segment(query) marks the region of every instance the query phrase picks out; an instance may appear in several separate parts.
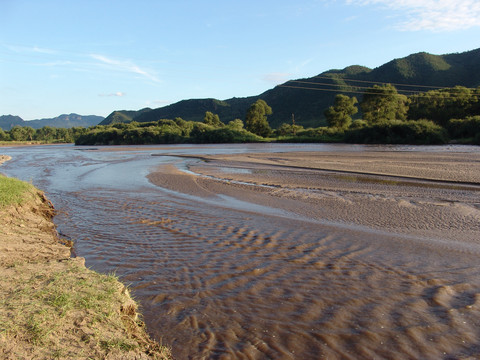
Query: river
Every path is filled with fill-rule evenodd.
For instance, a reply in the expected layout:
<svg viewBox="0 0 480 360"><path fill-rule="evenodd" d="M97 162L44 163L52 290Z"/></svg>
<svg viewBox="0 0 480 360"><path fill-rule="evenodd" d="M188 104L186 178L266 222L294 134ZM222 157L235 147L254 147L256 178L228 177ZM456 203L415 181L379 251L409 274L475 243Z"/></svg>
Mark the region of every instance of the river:
<svg viewBox="0 0 480 360"><path fill-rule="evenodd" d="M58 211L55 221L62 236L75 240L74 255L85 257L87 266L97 271L115 274L130 287L141 308L148 331L157 340L172 347L176 359L442 359L477 358L480 354L480 243L475 239L455 242L447 238L400 233L309 217L286 207L281 208L224 195L213 198L180 192L151 183L146 177L160 166L169 164L185 171L196 161L178 156L300 151L363 151L369 147L350 145L253 144L249 145L187 145L120 147L79 147L64 145L1 148L1 153L13 157L0 170L4 174L29 181L45 192ZM471 207L480 209L479 189L456 191L443 188L434 196L459 197ZM416 151L447 152L447 147L405 147L388 147L392 151ZM479 148L465 147L462 151L473 152ZM479 227L474 217L471 227Z"/></svg>

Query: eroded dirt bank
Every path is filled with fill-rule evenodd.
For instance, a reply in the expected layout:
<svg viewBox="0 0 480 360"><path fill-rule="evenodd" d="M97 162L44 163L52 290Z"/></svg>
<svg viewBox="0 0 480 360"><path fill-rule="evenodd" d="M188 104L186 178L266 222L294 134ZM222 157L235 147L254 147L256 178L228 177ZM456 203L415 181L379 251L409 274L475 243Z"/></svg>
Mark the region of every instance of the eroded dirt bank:
<svg viewBox="0 0 480 360"><path fill-rule="evenodd" d="M37 189L26 195L23 204L0 209L0 359L168 359L169 351L151 340L145 332L143 324L138 318L136 303L132 300L127 289L113 276L102 275L86 269L84 258L71 258L69 247L58 238L52 219L55 211L50 201ZM9 159L5 156L0 156L0 163Z"/></svg>

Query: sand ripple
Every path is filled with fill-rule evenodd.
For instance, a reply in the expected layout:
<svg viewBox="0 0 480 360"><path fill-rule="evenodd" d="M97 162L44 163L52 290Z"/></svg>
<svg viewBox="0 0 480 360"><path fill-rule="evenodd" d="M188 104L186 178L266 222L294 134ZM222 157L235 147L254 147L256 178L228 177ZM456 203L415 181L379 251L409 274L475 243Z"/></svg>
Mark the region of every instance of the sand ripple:
<svg viewBox="0 0 480 360"><path fill-rule="evenodd" d="M78 154L84 167L66 167L70 171L59 172L55 166L41 167L64 176L65 191L49 195L61 211L57 218L60 232L76 240L75 250L95 270L117 273L124 282L129 283L145 317L147 328L158 340L171 345L176 359L472 359L480 357L480 271L478 265L480 232L479 152L401 152L372 150L309 154L247 154L230 157L210 155L208 163L190 157L206 148L188 150L189 158L155 158L143 153L137 156L150 165L161 165L148 177L152 185L143 180L143 175L131 176L136 163L120 151L110 156L107 152ZM42 172L42 179L49 179L50 173Z"/></svg>
<svg viewBox="0 0 480 360"><path fill-rule="evenodd" d="M143 311L150 332L172 345L177 358L261 358L290 359L302 358L355 359L385 358L408 359L414 358L435 359L451 356L465 357L478 355L480 308L480 291L476 255L451 250L447 258L439 255L444 251L431 244L420 245L399 238L336 229L293 220L263 216L201 205L189 199L169 195L157 200L141 201L142 196L114 198L109 192L79 196L77 205L90 215L88 230L83 222L72 219L70 226L90 238L79 246L95 268L115 268L124 281L130 282L143 307Z"/></svg>

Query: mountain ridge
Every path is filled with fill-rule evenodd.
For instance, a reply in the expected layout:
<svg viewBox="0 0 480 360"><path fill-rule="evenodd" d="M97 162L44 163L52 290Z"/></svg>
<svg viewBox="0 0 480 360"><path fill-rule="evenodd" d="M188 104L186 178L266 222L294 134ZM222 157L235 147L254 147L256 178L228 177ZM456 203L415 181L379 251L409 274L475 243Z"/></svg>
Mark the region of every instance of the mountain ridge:
<svg viewBox="0 0 480 360"><path fill-rule="evenodd" d="M399 91L425 91L425 86L435 88L460 86L471 87L480 86L480 48L464 52L442 55L435 55L424 52L415 53L402 58L394 59L376 68L372 69L359 65L352 65L342 69L331 69L310 78L291 80L266 91L261 94L247 97L221 100L211 98L182 100L170 105L137 113L129 110L128 116L123 117L124 122L136 121L141 122L156 121L160 119L180 117L186 120L202 121L206 110L217 114L224 123L238 118L243 119L249 106L258 99L263 99L273 108L273 114L268 118L272 127L277 127L283 123L290 123L294 113L295 122L300 125L315 127L326 124L323 113L326 108L332 105L336 94L343 93L360 98L362 94L357 89L361 87L368 87L376 83L402 84L406 87L398 86ZM100 124L105 125L112 123L110 115Z"/></svg>
<svg viewBox="0 0 480 360"><path fill-rule="evenodd" d="M37 129L48 126L59 128L88 127L96 125L103 121L105 117L93 115L81 115L74 113L69 114L62 114L54 118L47 118L31 120L27 121L18 116L10 115L4 115L0 116L0 128L6 131L10 130L13 126L21 126L23 127L28 126Z"/></svg>

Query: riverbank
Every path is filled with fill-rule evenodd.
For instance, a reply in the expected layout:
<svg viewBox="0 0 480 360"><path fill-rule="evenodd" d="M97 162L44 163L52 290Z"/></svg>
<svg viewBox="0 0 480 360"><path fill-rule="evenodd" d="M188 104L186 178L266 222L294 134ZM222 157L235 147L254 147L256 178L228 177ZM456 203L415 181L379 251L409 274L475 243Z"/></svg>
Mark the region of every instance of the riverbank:
<svg viewBox="0 0 480 360"><path fill-rule="evenodd" d="M130 296L127 288L113 275L103 275L87 269L83 258L71 258L69 244L60 240L52 221L55 211L50 201L39 191L32 186L14 179L3 178L14 185L21 184L21 201L0 206L0 359L167 359L171 358L169 350L152 341L147 334L137 312L137 305ZM10 158L5 156L0 156L0 164Z"/></svg>

